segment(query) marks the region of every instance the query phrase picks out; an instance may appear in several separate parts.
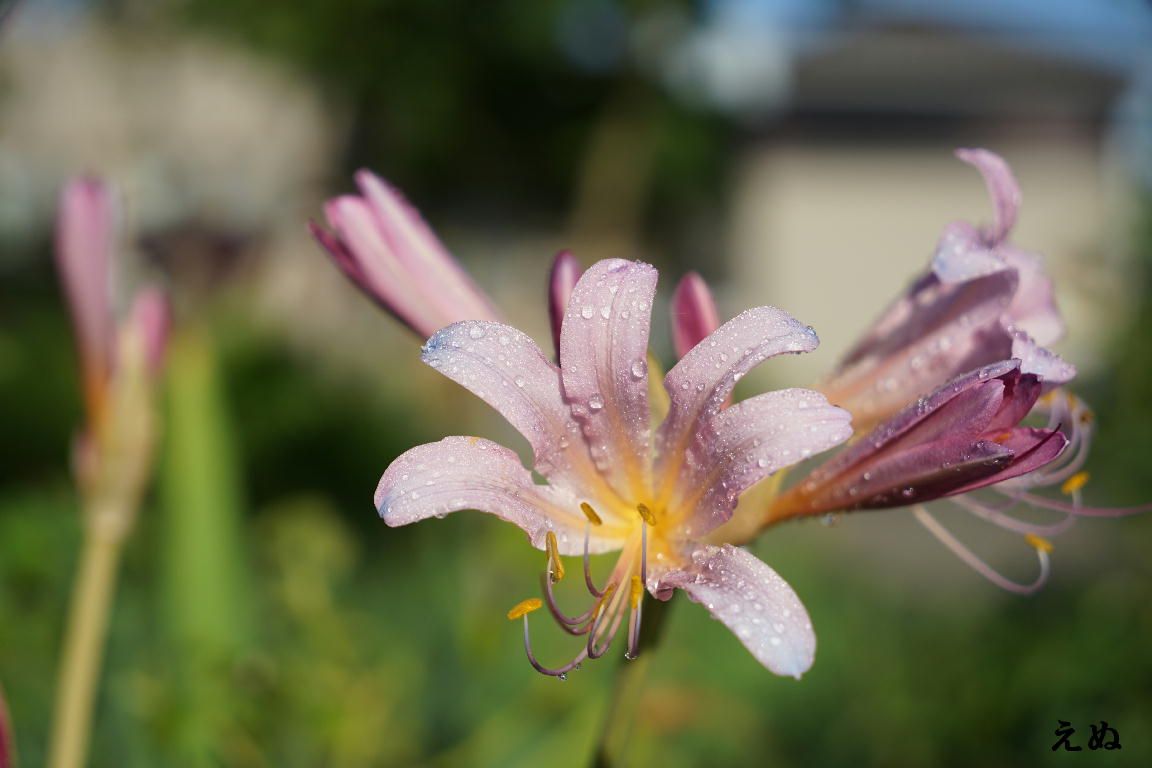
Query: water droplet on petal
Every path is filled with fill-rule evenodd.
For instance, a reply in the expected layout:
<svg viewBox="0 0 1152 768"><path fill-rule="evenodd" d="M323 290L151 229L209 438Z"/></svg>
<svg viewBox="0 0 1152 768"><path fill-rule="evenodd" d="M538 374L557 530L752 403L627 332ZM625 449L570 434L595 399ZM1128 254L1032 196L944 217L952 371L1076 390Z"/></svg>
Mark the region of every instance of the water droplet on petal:
<svg viewBox="0 0 1152 768"><path fill-rule="evenodd" d="M606 305L600 309L600 313L601 317L605 319L609 319L611 315L611 310L610 306Z"/></svg>
<svg viewBox="0 0 1152 768"><path fill-rule="evenodd" d="M585 305L581 310L581 316L585 319L591 319L595 313L595 309L590 305Z"/></svg>
<svg viewBox="0 0 1152 768"><path fill-rule="evenodd" d="M647 374L648 369L646 360L642 359L638 359L632 364L631 369L632 376L639 380Z"/></svg>
<svg viewBox="0 0 1152 768"><path fill-rule="evenodd" d="M557 679L562 682L567 681L568 677L567 673L559 673L561 674L557 675Z"/></svg>
<svg viewBox="0 0 1152 768"><path fill-rule="evenodd" d="M518 376L513 380L517 387L524 387L526 382L523 377Z"/></svg>
<svg viewBox="0 0 1152 768"><path fill-rule="evenodd" d="M485 330L482 326L478 325L472 325L469 330L468 334L470 338L475 339L479 339L483 338L485 334Z"/></svg>
<svg viewBox="0 0 1152 768"><path fill-rule="evenodd" d="M604 402L603 398L598 392L589 397L588 406L592 411L600 411L604 406Z"/></svg>

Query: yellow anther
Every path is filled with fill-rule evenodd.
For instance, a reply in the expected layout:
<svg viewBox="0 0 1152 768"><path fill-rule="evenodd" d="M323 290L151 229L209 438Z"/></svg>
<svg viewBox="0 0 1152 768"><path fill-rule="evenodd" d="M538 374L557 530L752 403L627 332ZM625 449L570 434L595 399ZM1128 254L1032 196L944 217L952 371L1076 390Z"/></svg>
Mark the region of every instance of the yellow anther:
<svg viewBox="0 0 1152 768"><path fill-rule="evenodd" d="M1079 421L1082 425L1086 425L1091 424L1094 418L1092 411L1085 409L1079 415Z"/></svg>
<svg viewBox="0 0 1152 768"><path fill-rule="evenodd" d="M637 510L642 519L650 526L656 526L656 520L655 516L648 506L642 503L637 505Z"/></svg>
<svg viewBox="0 0 1152 768"><path fill-rule="evenodd" d="M596 606L595 615L599 616L610 601L616 589L616 583L614 582L607 585Z"/></svg>
<svg viewBox="0 0 1152 768"><path fill-rule="evenodd" d="M1038 551L1046 553L1050 553L1053 549L1052 543L1048 540L1042 537L1030 533L1025 535L1025 538L1028 543Z"/></svg>
<svg viewBox="0 0 1152 768"><path fill-rule="evenodd" d="M635 609L639 604L642 598L644 591L644 586L639 576L633 575L631 578L631 590L630 599L632 608Z"/></svg>
<svg viewBox="0 0 1152 768"><path fill-rule="evenodd" d="M549 529L546 535L546 546L550 579L554 583L558 582L564 578L565 572L564 566L560 558L557 539L555 533Z"/></svg>
<svg viewBox="0 0 1152 768"><path fill-rule="evenodd" d="M993 440L995 442L1002 445L1009 441L1013 437L1013 433L1010 431L1004 431L995 437Z"/></svg>
<svg viewBox="0 0 1152 768"><path fill-rule="evenodd" d="M507 618L513 621L541 608L543 602L538 598L530 598L522 601L509 610L507 614Z"/></svg>
<svg viewBox="0 0 1152 768"><path fill-rule="evenodd" d="M580 507L587 518L592 525L599 526L602 524L602 520L591 505L586 502L581 502Z"/></svg>
<svg viewBox="0 0 1152 768"><path fill-rule="evenodd" d="M1061 486L1061 492L1066 495L1071 495L1083 488L1089 480L1089 473L1085 471L1081 471L1068 478Z"/></svg>

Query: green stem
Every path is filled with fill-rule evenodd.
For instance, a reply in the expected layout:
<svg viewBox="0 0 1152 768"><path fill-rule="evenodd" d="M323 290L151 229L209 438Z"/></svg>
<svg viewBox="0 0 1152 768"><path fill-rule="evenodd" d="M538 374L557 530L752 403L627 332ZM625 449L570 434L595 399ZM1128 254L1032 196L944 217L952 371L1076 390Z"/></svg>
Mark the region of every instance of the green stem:
<svg viewBox="0 0 1152 768"><path fill-rule="evenodd" d="M54 724L50 744L48 765L52 768L81 768L86 763L93 708L107 631L123 537L98 525L87 525L79 567L73 589L69 618L64 643L64 652L55 705Z"/></svg>
<svg viewBox="0 0 1152 768"><path fill-rule="evenodd" d="M605 719L592 760L593 768L611 768L618 765L628 765L627 750L631 733L638 715L644 687L646 683L653 653L662 638L672 603L646 598L641 631L636 658L625 662L617 674Z"/></svg>

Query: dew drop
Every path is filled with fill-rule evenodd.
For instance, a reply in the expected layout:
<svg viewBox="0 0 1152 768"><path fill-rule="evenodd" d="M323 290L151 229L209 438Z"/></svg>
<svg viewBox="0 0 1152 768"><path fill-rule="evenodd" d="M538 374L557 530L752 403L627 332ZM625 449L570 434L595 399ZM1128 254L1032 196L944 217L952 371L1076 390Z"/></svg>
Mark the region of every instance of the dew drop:
<svg viewBox="0 0 1152 768"><path fill-rule="evenodd" d="M581 310L581 316L585 319L591 319L595 313L595 309L590 305L585 305Z"/></svg>
<svg viewBox="0 0 1152 768"><path fill-rule="evenodd" d="M609 319L611 315L611 310L610 306L606 305L600 309L600 313L601 317L605 319Z"/></svg>
<svg viewBox="0 0 1152 768"><path fill-rule="evenodd" d="M479 339L483 338L485 334L485 330L482 326L478 325L472 325L469 330L468 334L470 338L475 339Z"/></svg>
<svg viewBox="0 0 1152 768"><path fill-rule="evenodd" d="M515 386L522 388L525 386L525 378L518 376L514 380Z"/></svg>
<svg viewBox="0 0 1152 768"><path fill-rule="evenodd" d="M557 675L557 679L562 682L567 681L568 677L567 673L559 673L561 674Z"/></svg>
<svg viewBox="0 0 1152 768"><path fill-rule="evenodd" d="M647 373L647 362L643 359L638 359L631 365L631 373L634 378L639 379L643 378Z"/></svg>
<svg viewBox="0 0 1152 768"><path fill-rule="evenodd" d="M600 411L604 406L604 402L603 398L598 392L589 397L588 402L588 407L594 411Z"/></svg>

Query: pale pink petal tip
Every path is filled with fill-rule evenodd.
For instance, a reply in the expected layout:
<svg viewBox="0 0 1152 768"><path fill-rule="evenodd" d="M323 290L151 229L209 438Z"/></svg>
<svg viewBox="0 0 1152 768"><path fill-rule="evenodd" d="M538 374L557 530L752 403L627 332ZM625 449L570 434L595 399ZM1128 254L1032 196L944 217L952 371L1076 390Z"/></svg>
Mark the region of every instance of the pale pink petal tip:
<svg viewBox="0 0 1152 768"><path fill-rule="evenodd" d="M575 554L583 551L586 521L579 509L579 501L559 488L535 484L530 472L523 467L516 453L491 441L472 437L448 437L439 442L415 447L398 457L383 474L374 495L374 503L381 518L391 527L401 526L467 509L490 513L521 528L536 547L543 549L548 530L556 534L562 554ZM589 543L591 552L600 552L612 546L613 540L603 541L594 536Z"/></svg>
<svg viewBox="0 0 1152 768"><path fill-rule="evenodd" d="M729 545L705 547L693 552L691 569L668 573L657 588L677 587L684 590L693 601L704 605L714 617L725 624L755 657L762 664L775 674L799 678L812 666L817 642L808 614L795 592L776 572L746 550Z"/></svg>
<svg viewBox="0 0 1152 768"><path fill-rule="evenodd" d="M56 231L56 253L58 268L73 318L82 359L90 375L97 376L108 364L113 342L113 320L111 304L111 262L115 222L115 210L110 190L104 182L94 177L80 177L68 182L61 192Z"/></svg>
<svg viewBox="0 0 1152 768"><path fill-rule="evenodd" d="M136 295L131 310L129 321L142 338L149 371L153 376L159 375L162 368L171 326L171 306L167 294L157 287L150 287L142 290Z"/></svg>
<svg viewBox="0 0 1152 768"><path fill-rule="evenodd" d="M1070 381L1076 376L1077 368L1055 353L1039 345L1027 334L1016 329L1012 334L1012 357L1020 360L1021 372L1033 374L1039 377L1046 391Z"/></svg>
<svg viewBox="0 0 1152 768"><path fill-rule="evenodd" d="M976 168L983 177L993 204L994 212L993 224L986 234L989 245L995 246L1004 240L1014 226L1017 218L1021 195L1019 186L1006 161L998 155L985 149L958 149L955 154L960 159Z"/></svg>
<svg viewBox="0 0 1152 768"><path fill-rule="evenodd" d="M697 272L688 272L678 284L672 298L672 327L674 347L678 358L682 357L702 340L719 328L720 324L715 302L706 282Z"/></svg>
<svg viewBox="0 0 1152 768"><path fill-rule="evenodd" d="M555 351L558 359L560 350L560 336L564 315L573 291L583 271L578 259L569 250L562 250L555 256L549 277L549 289L548 294L550 319Z"/></svg>

